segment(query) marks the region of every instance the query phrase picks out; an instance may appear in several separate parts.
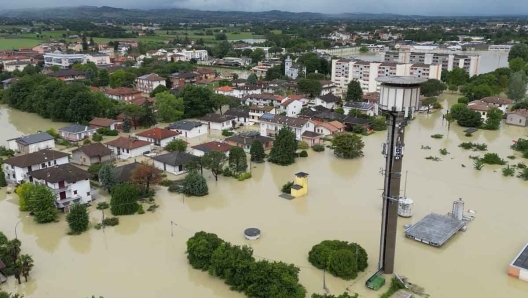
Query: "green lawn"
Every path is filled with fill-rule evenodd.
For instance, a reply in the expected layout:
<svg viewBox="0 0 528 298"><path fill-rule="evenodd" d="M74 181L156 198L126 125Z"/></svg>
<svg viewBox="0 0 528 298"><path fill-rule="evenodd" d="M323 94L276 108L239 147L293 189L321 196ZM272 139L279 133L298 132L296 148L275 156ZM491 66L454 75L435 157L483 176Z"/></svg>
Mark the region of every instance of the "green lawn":
<svg viewBox="0 0 528 298"><path fill-rule="evenodd" d="M12 38L8 39L4 38L0 38L0 50L19 49L17 48L26 47L34 47L44 41L39 39L21 38Z"/></svg>

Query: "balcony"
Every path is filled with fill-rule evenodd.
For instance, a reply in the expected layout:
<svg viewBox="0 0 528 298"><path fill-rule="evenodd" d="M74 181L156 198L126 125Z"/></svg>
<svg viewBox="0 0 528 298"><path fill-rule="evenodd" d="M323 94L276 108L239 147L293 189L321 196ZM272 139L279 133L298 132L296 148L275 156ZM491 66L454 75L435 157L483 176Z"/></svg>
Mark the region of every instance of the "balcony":
<svg viewBox="0 0 528 298"><path fill-rule="evenodd" d="M71 185L65 185L65 186L57 188L52 189L55 193L59 193L65 191L71 190Z"/></svg>
<svg viewBox="0 0 528 298"><path fill-rule="evenodd" d="M55 201L55 204L57 208L63 208L67 207L76 203L80 203L82 199L80 196L76 195L75 196L69 197L65 199L60 200L60 199Z"/></svg>

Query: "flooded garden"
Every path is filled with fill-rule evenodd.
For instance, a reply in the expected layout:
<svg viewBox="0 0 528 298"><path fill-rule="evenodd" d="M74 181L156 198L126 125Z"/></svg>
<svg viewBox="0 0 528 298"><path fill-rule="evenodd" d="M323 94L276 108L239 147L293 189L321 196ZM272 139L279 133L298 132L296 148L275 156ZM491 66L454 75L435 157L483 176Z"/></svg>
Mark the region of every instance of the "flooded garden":
<svg viewBox="0 0 528 298"><path fill-rule="evenodd" d="M252 178L242 182L222 176L216 181L210 172L204 172L209 186L209 195L202 197L186 197L168 192L166 187L157 186L155 199L160 208L142 215L120 216L120 225L102 230L91 229L80 236L67 236L68 226L63 215L58 223L38 225L25 213L18 211L18 198L0 189L0 228L10 239L15 237L15 225L21 220L17 230L23 251L33 257L35 264L29 281L20 285L12 277L2 289L38 298L113 297L164 297L246 297L242 294L231 291L223 281L191 268L185 254L187 239L199 231L214 233L235 245L251 245L255 258L282 261L300 267L300 282L310 293L323 293L323 272L309 264L307 257L312 246L322 241L335 239L359 243L369 254L369 267L354 280L345 281L326 274L326 286L332 294L359 293L360 297L379 297L383 290L376 292L365 288L365 281L377 271L381 216L383 179L379 169L385 166L380 146L386 139L386 132L378 132L365 138L364 157L352 160L338 159L328 147L324 152L308 151L308 158L300 158L292 166L282 167L270 163L252 164ZM485 165L480 171L474 169L470 155L484 154L458 147L461 142L487 143L489 152L497 153L500 157L517 156L509 163L528 162L521 154L510 149L513 141L528 134L527 128L503 125L499 131L477 131L470 137L465 136L464 129L453 123L449 132L441 111L420 115L406 128L405 141L404 171L408 173L406 195L415 201L413 218L399 219L395 271L423 289L425 293L435 298L474 297L527 297L528 283L507 276L508 265L528 240L528 230L524 224L528 201L527 196L528 182L516 177L504 177L500 166ZM414 224L431 212L445 214L451 210L452 201L463 198L467 209L475 210L475 220L468 225L468 230L457 234L440 249L405 238L403 224ZM4 145L5 139L63 125L2 106L0 110L0 144ZM281 186L300 171L308 173L309 191L307 195L290 201L279 198ZM242 232L249 227L258 227L263 233L258 241L246 241ZM94 206L90 207L91 226L101 221L103 213ZM441 95L441 102L445 107L456 102L456 95ZM429 155L439 157L438 163L426 159ZM450 153L444 156L438 152L443 147ZM97 201L105 200L105 194L98 194ZM441 139L430 138L434 134L443 134Z"/></svg>

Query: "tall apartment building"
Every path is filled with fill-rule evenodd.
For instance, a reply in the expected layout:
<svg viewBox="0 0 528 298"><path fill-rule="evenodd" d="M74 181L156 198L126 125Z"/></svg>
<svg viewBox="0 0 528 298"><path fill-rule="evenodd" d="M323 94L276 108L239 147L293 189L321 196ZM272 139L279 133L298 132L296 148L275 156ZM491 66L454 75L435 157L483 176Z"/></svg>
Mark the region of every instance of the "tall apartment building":
<svg viewBox="0 0 528 298"><path fill-rule="evenodd" d="M439 65L433 64L428 65L423 63L417 63L413 64L407 63L383 62L377 62L357 61L345 59L332 60L332 81L337 86L336 95L342 95L346 92L348 84L353 80L357 80L359 82L363 92L374 92L379 91L379 84L375 79L379 77L394 76L407 76L422 77L434 79L440 79L441 75L441 69Z"/></svg>
<svg viewBox="0 0 528 298"><path fill-rule="evenodd" d="M447 70L451 71L452 69L457 67L462 68L471 76L478 75L478 67L480 56L476 55L469 56L467 55L450 54L436 53L403 52L386 52L381 54L382 56L382 61L389 62L419 64L436 64L441 66L441 70Z"/></svg>
<svg viewBox="0 0 528 298"><path fill-rule="evenodd" d="M69 54L63 53L59 51L56 51L52 53L47 53L43 55L44 57L44 63L46 67L58 66L62 69L69 69L72 64L77 63L85 64L87 62L87 58L85 54Z"/></svg>

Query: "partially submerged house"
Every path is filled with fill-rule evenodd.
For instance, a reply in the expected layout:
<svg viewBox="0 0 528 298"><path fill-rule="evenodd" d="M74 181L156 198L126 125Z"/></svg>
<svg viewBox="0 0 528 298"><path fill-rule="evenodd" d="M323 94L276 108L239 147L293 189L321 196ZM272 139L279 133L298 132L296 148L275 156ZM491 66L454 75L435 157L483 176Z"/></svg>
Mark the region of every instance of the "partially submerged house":
<svg viewBox="0 0 528 298"><path fill-rule="evenodd" d="M184 152L172 152L168 153L151 157L153 164L157 169L177 175L185 173L184 165L188 162L194 159L197 159L198 157L188 153Z"/></svg>
<svg viewBox="0 0 528 298"><path fill-rule="evenodd" d="M232 147L230 144L224 142L212 141L213 142L209 142L197 145L191 147L193 155L201 157L201 156L205 155L205 153L213 151L216 151L224 153L227 157L229 154L229 152Z"/></svg>
<svg viewBox="0 0 528 298"><path fill-rule="evenodd" d="M279 130L283 127L287 127L291 129L295 134L298 141L303 140L303 136L305 132L315 132L315 123L310 120L299 118L295 118L286 116L269 114L265 114L261 117L260 124L260 134L262 135L274 137L278 134ZM312 135L307 136L310 142L313 137Z"/></svg>
<svg viewBox="0 0 528 298"><path fill-rule="evenodd" d="M16 184L25 181L33 182L32 172L47 168L53 166L69 163L68 158L70 154L54 150L45 149L28 154L12 157L4 160L2 166L6 179L10 183Z"/></svg>
<svg viewBox="0 0 528 298"><path fill-rule="evenodd" d="M114 155L122 159L126 159L132 157L136 157L151 152L151 143L147 141L139 140L135 138L128 137L120 137L117 139L106 143L107 147L112 151Z"/></svg>
<svg viewBox="0 0 528 298"><path fill-rule="evenodd" d="M181 120L173 123L165 128L173 131L180 132L182 137L188 138L192 138L207 134L208 130L207 126L202 123L203 122L185 120Z"/></svg>
<svg viewBox="0 0 528 298"><path fill-rule="evenodd" d="M528 126L528 109L519 109L521 110L516 110L511 112L507 114L506 120L506 124L525 127Z"/></svg>
<svg viewBox="0 0 528 298"><path fill-rule="evenodd" d="M87 172L68 163L59 165L32 172L33 179L33 183L44 184L56 194L56 199L55 204L57 208L65 208L75 203L86 204L92 200L90 185L89 179L91 175Z"/></svg>
<svg viewBox="0 0 528 298"><path fill-rule="evenodd" d="M151 143L156 146L164 147L170 142L177 139L181 133L176 131L155 127L156 128L149 129L140 133L135 134L139 140L147 141Z"/></svg>
<svg viewBox="0 0 528 298"><path fill-rule="evenodd" d="M249 132L243 132L236 135L231 136L225 139L225 140L229 145L243 148L246 153L250 152L251 145L257 140L258 140L262 143L264 150L271 150L273 143L274 138L263 136L258 132L251 131Z"/></svg>
<svg viewBox="0 0 528 298"><path fill-rule="evenodd" d="M49 134L45 132L40 132L40 133L24 136L17 138L7 140L8 148L9 149L25 154L36 152L40 150L47 149L51 149L55 148L55 142L54 137Z"/></svg>
<svg viewBox="0 0 528 298"><path fill-rule="evenodd" d="M235 127L237 117L235 116L215 114L214 113L210 113L201 118L200 119L201 122L207 125L207 127L211 130L219 130L221 131L227 129L231 129Z"/></svg>
<svg viewBox="0 0 528 298"><path fill-rule="evenodd" d="M240 124L248 125L251 124L250 120L249 109L245 108L232 108L225 112L224 115L234 116L237 117L236 122Z"/></svg>
<svg viewBox="0 0 528 298"><path fill-rule="evenodd" d="M139 166L142 164L138 162L135 162L127 164L117 167L114 168L114 172L119 183L126 183L130 181L132 172Z"/></svg>
<svg viewBox="0 0 528 298"><path fill-rule="evenodd" d="M98 118L96 117L89 122L90 127L97 129L102 128L107 128L111 130L116 130L118 129L118 125L122 123L121 122L117 120L105 118Z"/></svg>
<svg viewBox="0 0 528 298"><path fill-rule="evenodd" d="M112 150L102 144L97 142L98 143L93 143L82 146L72 151L72 155L71 162L77 164L81 165L90 166L94 164L103 163L112 161Z"/></svg>
<svg viewBox="0 0 528 298"><path fill-rule="evenodd" d="M80 141L86 139L91 138L96 131L96 129L92 127L78 124L74 124L58 129L58 132L61 137L69 141L75 141L73 142Z"/></svg>
<svg viewBox="0 0 528 298"><path fill-rule="evenodd" d="M316 128L315 130L316 132L321 134L324 136L332 135L337 133L344 132L346 125L338 121L332 121L330 122L323 122L316 124Z"/></svg>

